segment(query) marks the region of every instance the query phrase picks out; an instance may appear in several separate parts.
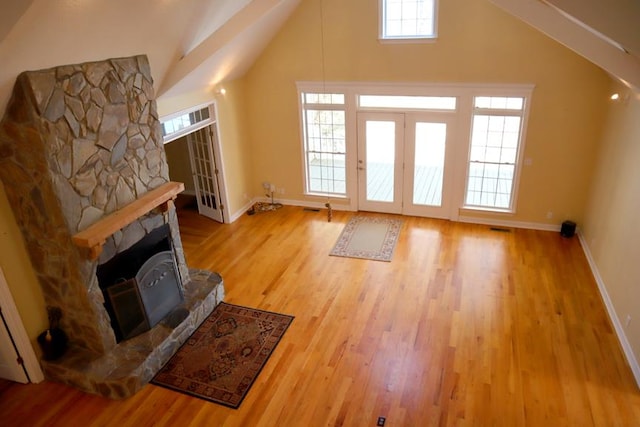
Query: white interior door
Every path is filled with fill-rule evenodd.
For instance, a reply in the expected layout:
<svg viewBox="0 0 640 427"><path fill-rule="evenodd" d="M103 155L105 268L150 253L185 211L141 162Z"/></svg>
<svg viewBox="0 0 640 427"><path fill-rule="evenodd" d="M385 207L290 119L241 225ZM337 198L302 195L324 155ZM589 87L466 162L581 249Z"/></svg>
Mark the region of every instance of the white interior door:
<svg viewBox="0 0 640 427"><path fill-rule="evenodd" d="M358 210L392 213L402 213L402 207L404 132L404 115L399 113L358 113Z"/></svg>
<svg viewBox="0 0 640 427"><path fill-rule="evenodd" d="M223 207L220 201L220 189L218 181L218 177L219 171L216 165L216 161L214 153L213 142L217 137L217 129L215 125L211 125L193 132L187 135L187 139L193 177L197 200L198 209L199 213L215 220L219 222L223 222Z"/></svg>
<svg viewBox="0 0 640 427"><path fill-rule="evenodd" d="M14 344L8 330L4 317L0 314L0 378L2 378L21 383L28 383L29 381L25 371L22 365L18 363L19 357L18 353L16 352Z"/></svg>
<svg viewBox="0 0 640 427"><path fill-rule="evenodd" d="M23 383L32 382L36 383L44 380L44 376L40 367L38 359L35 353L23 324L1 268L0 269L0 378Z"/></svg>

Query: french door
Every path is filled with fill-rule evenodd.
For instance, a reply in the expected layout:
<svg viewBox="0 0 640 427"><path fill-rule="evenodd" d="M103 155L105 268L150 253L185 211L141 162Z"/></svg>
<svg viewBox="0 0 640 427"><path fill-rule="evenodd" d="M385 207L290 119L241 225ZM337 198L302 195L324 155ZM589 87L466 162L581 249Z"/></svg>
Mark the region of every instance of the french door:
<svg viewBox="0 0 640 427"><path fill-rule="evenodd" d="M213 219L219 222L223 222L223 217L222 206L220 202L220 187L218 181L219 170L216 165L216 161L213 146L214 139L217 139L217 126L211 125L195 131L187 135L187 139L193 177L196 193L198 212L203 215Z"/></svg>
<svg viewBox="0 0 640 427"><path fill-rule="evenodd" d="M358 209L370 211L442 218L450 218L451 178L453 152L449 142L453 128L454 115L446 113L400 113L362 112L358 115Z"/></svg>

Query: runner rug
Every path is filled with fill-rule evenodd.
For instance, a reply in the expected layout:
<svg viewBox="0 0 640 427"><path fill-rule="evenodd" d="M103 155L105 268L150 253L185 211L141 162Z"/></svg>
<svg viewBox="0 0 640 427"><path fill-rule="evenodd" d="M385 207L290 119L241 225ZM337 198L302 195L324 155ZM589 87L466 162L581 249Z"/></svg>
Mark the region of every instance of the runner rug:
<svg viewBox="0 0 640 427"><path fill-rule="evenodd" d="M244 307L221 302L152 380L151 383L233 408L237 409L287 329L293 320L291 316Z"/></svg>
<svg viewBox="0 0 640 427"><path fill-rule="evenodd" d="M334 247L329 255L337 256L368 259L380 261L391 261L394 252L401 227L403 221L389 218L356 216L351 218L345 226Z"/></svg>

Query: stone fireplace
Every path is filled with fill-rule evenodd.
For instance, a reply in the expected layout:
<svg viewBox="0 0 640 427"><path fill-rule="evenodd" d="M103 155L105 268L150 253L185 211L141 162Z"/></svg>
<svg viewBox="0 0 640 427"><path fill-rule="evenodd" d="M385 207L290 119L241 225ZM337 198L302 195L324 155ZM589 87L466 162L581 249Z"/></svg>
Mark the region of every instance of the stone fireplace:
<svg viewBox="0 0 640 427"><path fill-rule="evenodd" d="M147 383L225 295L219 274L188 268L185 261L173 199L184 186L170 182L148 61L144 55L22 73L17 79L5 116L0 124L0 176L24 239L47 305L59 307L63 313L60 325L69 337L69 348L59 360L41 362L46 378L76 386L86 391L116 398L128 397ZM118 343L98 280L97 270L162 226L167 229L169 255L174 262L181 299L176 308L149 330Z"/></svg>

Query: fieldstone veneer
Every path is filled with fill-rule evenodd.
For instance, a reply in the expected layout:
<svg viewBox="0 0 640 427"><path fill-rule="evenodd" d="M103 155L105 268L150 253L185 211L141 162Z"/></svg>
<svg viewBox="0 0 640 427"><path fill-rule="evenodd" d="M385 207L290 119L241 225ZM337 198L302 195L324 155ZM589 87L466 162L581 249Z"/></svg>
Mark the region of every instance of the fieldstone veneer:
<svg viewBox="0 0 640 427"><path fill-rule="evenodd" d="M60 360L42 363L46 377L79 387L83 390L115 398L129 396L147 383L225 295L222 280L216 273L187 269L174 207L163 213L151 212L113 235L107 241L99 260L90 261L85 250L74 246L71 236L157 187L169 181L168 171L148 60L144 55L22 73L17 79L5 116L0 124L0 175L48 305L60 307L63 313L61 328L69 335L70 348ZM144 334L117 345L96 274L96 267L137 242L146 234L164 223L169 223L185 300L183 314L178 320L172 316Z"/></svg>

